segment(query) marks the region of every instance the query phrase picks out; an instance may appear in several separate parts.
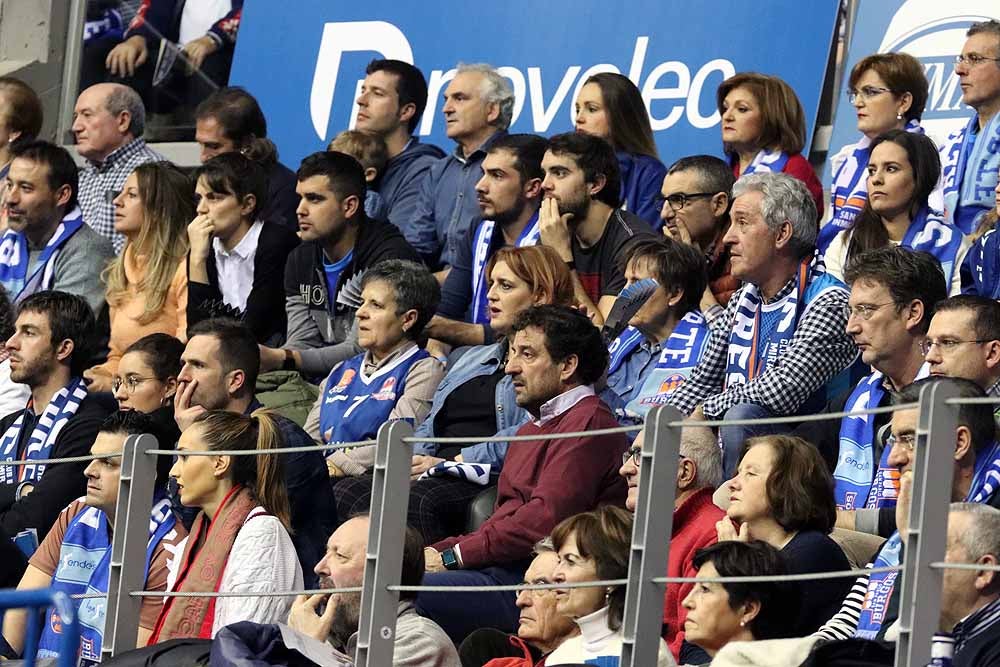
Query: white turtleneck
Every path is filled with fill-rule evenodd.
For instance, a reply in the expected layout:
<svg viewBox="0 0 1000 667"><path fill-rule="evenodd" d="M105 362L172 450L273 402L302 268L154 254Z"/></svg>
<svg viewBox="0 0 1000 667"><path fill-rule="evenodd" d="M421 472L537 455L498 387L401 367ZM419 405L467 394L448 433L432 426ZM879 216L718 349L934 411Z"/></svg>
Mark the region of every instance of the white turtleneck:
<svg viewBox="0 0 1000 667"><path fill-rule="evenodd" d="M608 620L609 608L605 606L599 610L575 620L582 633L569 638L557 647L545 660L546 667L569 664L579 664L599 658L612 658L614 662L604 662L600 664L616 667L620 658L623 641L623 630L613 631L609 628ZM658 667L665 667L671 663L667 647L661 638L659 642L659 654L657 662Z"/></svg>

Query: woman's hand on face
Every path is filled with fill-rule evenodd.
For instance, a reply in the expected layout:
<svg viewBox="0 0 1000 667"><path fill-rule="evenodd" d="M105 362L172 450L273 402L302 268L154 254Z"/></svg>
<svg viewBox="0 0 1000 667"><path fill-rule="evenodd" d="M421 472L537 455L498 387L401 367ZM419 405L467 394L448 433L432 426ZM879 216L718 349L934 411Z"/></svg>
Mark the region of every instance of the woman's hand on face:
<svg viewBox="0 0 1000 667"><path fill-rule="evenodd" d="M197 215L188 226L187 231L192 257L202 258L206 258L211 246L211 237L214 230L214 224L210 218L206 215Z"/></svg>
<svg viewBox="0 0 1000 667"><path fill-rule="evenodd" d="M411 480L416 480L425 472L439 463L445 461L445 459L426 455L414 455L412 459L411 468Z"/></svg>
<svg viewBox="0 0 1000 667"><path fill-rule="evenodd" d="M724 517L716 523L717 535L718 542L731 541L750 542L749 528L747 523L742 523L737 526L729 517Z"/></svg>

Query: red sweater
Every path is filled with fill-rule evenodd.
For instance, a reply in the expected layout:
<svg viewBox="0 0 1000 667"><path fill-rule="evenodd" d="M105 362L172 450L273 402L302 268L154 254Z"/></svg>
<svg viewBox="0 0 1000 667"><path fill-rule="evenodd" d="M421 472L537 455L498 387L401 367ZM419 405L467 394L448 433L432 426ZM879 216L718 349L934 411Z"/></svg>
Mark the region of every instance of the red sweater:
<svg viewBox="0 0 1000 667"><path fill-rule="evenodd" d="M627 494L626 484L617 473L628 442L623 434L592 436L552 440L545 438L546 434L589 431L619 426L608 408L597 396L586 396L570 409L539 426L530 421L519 429L517 435L539 435L539 440L511 442L498 483L498 497L494 514L475 533L446 539L431 546L438 551L459 545L464 568L471 569L513 563L529 558L535 543L549 534L561 520L604 504L623 505Z"/></svg>
<svg viewBox="0 0 1000 667"><path fill-rule="evenodd" d="M782 171L804 183L815 201L817 209L817 221L822 220L825 201L823 193L823 188L812 166L805 157L800 154L790 155ZM740 178L738 159L733 167L734 177Z"/></svg>
<svg viewBox="0 0 1000 667"><path fill-rule="evenodd" d="M697 573L691 564L696 551L717 542L716 523L726 514L712 502L713 489L707 488L698 491L686 500L674 513L667 572L667 577L693 577ZM663 638L677 661L684 638L683 624L686 618L686 610L681 604L693 587L690 583L666 585L663 619Z"/></svg>

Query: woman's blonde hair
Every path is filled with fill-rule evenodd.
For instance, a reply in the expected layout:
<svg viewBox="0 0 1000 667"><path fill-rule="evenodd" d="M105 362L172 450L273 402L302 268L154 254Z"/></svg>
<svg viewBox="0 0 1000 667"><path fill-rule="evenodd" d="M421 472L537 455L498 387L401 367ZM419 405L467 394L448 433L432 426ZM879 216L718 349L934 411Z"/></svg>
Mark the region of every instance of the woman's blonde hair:
<svg viewBox="0 0 1000 667"><path fill-rule="evenodd" d="M272 412L260 409L248 416L222 410L213 410L202 414L193 422L201 427L201 440L207 450L257 450L280 449L284 443L284 438ZM271 514L278 518L287 530L291 532L291 513L280 454L257 454L244 456L233 456L230 468L230 477L234 484L247 486L261 505Z"/></svg>
<svg viewBox="0 0 1000 667"><path fill-rule="evenodd" d="M164 305L170 285L180 263L188 252L187 226L194 216L193 192L190 180L182 171L170 162L160 161L140 165L134 171L137 177L139 194L144 218L142 228L135 242L128 241L123 252L111 262L102 274L108 303L118 307L125 299L130 286L125 271L125 253L129 251L145 259L145 276L135 287L145 301L145 309L138 322L145 325L158 317Z"/></svg>

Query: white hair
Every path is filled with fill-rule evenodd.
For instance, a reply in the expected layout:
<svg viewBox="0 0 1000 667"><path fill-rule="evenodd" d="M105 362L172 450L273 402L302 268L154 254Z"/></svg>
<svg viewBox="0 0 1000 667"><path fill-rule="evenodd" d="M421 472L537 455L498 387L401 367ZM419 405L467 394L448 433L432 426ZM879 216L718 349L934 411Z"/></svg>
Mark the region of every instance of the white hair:
<svg viewBox="0 0 1000 667"><path fill-rule="evenodd" d="M817 208L812 196L802 181L783 173L753 173L740 178L733 186L733 200L749 192L760 192L763 196L761 203L761 213L767 226L776 234L783 223L788 222L792 228L791 249L800 257L811 254L814 250L818 233Z"/></svg>
<svg viewBox="0 0 1000 667"><path fill-rule="evenodd" d="M483 75L484 80L481 98L488 104L498 104L499 114L494 126L499 130L504 130L508 129L512 121L515 98L513 90L509 82L495 68L488 64L482 63L467 64L459 63L456 69L456 74L469 73L477 73Z"/></svg>

